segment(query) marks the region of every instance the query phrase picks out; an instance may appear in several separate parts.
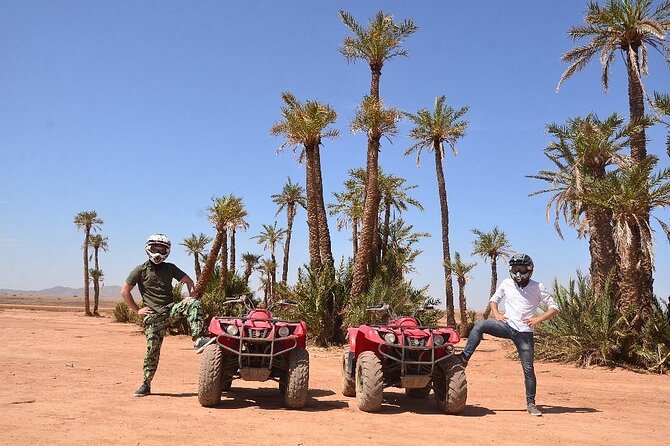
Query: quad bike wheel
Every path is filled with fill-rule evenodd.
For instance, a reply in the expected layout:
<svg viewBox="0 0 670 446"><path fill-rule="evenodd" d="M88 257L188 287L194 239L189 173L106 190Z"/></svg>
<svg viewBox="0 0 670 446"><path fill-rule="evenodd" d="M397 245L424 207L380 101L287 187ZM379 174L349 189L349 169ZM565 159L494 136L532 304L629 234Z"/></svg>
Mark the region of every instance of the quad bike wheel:
<svg viewBox="0 0 670 446"><path fill-rule="evenodd" d="M433 381L435 400L439 410L447 414L458 414L465 408L467 399L467 382L464 368L456 358L452 357L444 361L443 367L439 367Z"/></svg>
<svg viewBox="0 0 670 446"><path fill-rule="evenodd" d="M413 398L420 399L424 399L428 397L430 393L431 389L429 386L425 386L427 387L419 388L405 388L405 392L408 397Z"/></svg>
<svg viewBox="0 0 670 446"><path fill-rule="evenodd" d="M215 344L210 344L205 349L203 353L200 371L199 379L198 400L203 407L216 407L220 402L222 391L223 359L223 355L219 346Z"/></svg>
<svg viewBox="0 0 670 446"><path fill-rule="evenodd" d="M356 395L356 385L355 381L347 372L348 369L347 364L349 356L349 353L344 353L342 360L342 375L341 390L343 395L347 397L352 397Z"/></svg>
<svg viewBox="0 0 670 446"><path fill-rule="evenodd" d="M297 347L289 353L288 364L288 368L286 374L286 383L284 397L285 403L288 408L295 409L304 407L307 402L309 386L309 354L307 350L303 348Z"/></svg>
<svg viewBox="0 0 670 446"><path fill-rule="evenodd" d="M356 393L358 406L361 411L370 412L378 411L381 406L383 394L383 381L382 364L378 357L371 351L365 351L359 355L356 365L355 384L356 382Z"/></svg>
<svg viewBox="0 0 670 446"><path fill-rule="evenodd" d="M237 370L237 359L230 356L226 356L223 360L224 365L221 379L222 381L221 387L222 391L230 391L232 384L234 371Z"/></svg>

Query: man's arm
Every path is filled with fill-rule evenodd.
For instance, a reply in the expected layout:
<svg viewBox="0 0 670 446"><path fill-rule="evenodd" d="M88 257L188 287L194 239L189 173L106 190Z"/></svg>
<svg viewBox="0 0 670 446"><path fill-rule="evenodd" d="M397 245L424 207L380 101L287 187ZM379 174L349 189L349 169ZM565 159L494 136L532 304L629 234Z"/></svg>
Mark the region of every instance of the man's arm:
<svg viewBox="0 0 670 446"><path fill-rule="evenodd" d="M498 320L505 322L506 320L507 322L507 317L499 311L498 304L497 302L491 301L490 302L491 313L497 321Z"/></svg>
<svg viewBox="0 0 670 446"><path fill-rule="evenodd" d="M525 319L522 321L532 327L534 327L544 321L548 320L556 316L560 312L554 308L550 308L541 315L530 318Z"/></svg>
<svg viewBox="0 0 670 446"><path fill-rule="evenodd" d="M194 297L195 299L194 292L194 283L192 279L187 275L186 275L181 279L180 283L185 284L187 288L189 295L188 297Z"/></svg>
<svg viewBox="0 0 670 446"><path fill-rule="evenodd" d="M135 302L132 296L131 291L135 287L124 282L121 291L121 295L129 309L134 312L138 314L143 316L150 313L151 310L147 307L139 308Z"/></svg>

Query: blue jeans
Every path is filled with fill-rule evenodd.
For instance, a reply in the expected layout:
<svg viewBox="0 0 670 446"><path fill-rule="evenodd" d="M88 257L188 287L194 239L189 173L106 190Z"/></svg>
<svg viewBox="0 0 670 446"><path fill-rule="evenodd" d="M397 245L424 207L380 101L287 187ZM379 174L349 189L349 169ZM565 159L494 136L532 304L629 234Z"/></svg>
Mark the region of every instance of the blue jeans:
<svg viewBox="0 0 670 446"><path fill-rule="evenodd" d="M476 322L469 336L461 355L465 358L469 360L482 339L483 334L488 334L500 338L511 339L515 344L523 370L527 404L535 404L536 388L536 378L534 370L534 340L532 332L520 332L511 327L505 322L493 319L487 319Z"/></svg>

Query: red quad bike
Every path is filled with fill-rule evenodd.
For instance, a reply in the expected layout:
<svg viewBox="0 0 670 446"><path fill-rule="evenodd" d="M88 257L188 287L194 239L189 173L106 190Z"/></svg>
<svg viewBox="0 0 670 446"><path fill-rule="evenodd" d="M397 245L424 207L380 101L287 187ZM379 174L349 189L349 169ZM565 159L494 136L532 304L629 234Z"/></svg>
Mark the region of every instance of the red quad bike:
<svg viewBox="0 0 670 446"><path fill-rule="evenodd" d="M396 317L389 310L388 305L380 305L367 310L389 312L392 318L386 325L364 325L348 328L349 350L343 355L342 366L342 393L346 396L356 396L359 409L368 412L380 410L384 387L403 387L407 395L414 398L427 398L432 388L439 411L449 414L458 414L465 408L467 397L467 382L464 368L454 354L454 346L460 339L458 332L450 327L426 327L421 325L417 317L418 311L434 309L428 306L414 312L413 317Z"/></svg>
<svg viewBox="0 0 670 446"><path fill-rule="evenodd" d="M272 316L271 309L254 308L247 298L234 296L226 300L226 304L243 303L249 312L243 317L213 317L208 327L210 334L214 337L204 349L199 378L198 400L203 407L216 407L220 402L222 392L230 390L233 379L262 382L271 379L279 383L279 389L283 395L286 406L293 409L300 408L306 404L308 395L309 367L309 354L305 347L306 343L307 328L305 322L281 320ZM296 305L289 302L279 302L278 304Z"/></svg>

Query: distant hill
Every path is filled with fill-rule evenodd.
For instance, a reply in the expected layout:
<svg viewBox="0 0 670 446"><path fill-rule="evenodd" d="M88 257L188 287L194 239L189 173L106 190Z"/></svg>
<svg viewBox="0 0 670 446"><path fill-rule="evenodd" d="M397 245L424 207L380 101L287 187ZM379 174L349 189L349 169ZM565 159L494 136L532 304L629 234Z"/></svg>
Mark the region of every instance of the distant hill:
<svg viewBox="0 0 670 446"><path fill-rule="evenodd" d="M0 288L0 294L19 295L53 296L66 296L70 297L75 296L83 296L84 292L84 288L74 288L59 286L49 288L36 291L32 290L22 290L4 289ZM100 297L111 298L118 298L120 295L121 286L104 286L101 290ZM94 293L91 286L90 295L92 297Z"/></svg>

